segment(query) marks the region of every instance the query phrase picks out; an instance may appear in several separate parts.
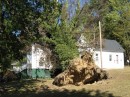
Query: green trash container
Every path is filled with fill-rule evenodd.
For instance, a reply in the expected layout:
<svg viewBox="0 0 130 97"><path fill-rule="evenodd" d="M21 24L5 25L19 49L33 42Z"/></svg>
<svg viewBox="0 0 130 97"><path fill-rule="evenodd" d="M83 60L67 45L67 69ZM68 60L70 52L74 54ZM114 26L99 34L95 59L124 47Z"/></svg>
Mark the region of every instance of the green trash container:
<svg viewBox="0 0 130 97"><path fill-rule="evenodd" d="M49 70L47 69L45 69L45 78L51 78L51 74Z"/></svg>
<svg viewBox="0 0 130 97"><path fill-rule="evenodd" d="M51 78L50 71L46 69L32 69L32 78Z"/></svg>

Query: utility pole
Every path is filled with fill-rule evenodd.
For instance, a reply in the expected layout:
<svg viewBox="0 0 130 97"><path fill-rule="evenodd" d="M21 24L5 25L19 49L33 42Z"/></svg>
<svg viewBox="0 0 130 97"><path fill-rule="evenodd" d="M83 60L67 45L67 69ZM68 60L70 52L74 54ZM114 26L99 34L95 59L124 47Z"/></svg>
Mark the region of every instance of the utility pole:
<svg viewBox="0 0 130 97"><path fill-rule="evenodd" d="M101 22L99 20L99 27L100 39L100 57L101 69L102 67L102 39L101 26Z"/></svg>
<svg viewBox="0 0 130 97"><path fill-rule="evenodd" d="M96 41L95 40L96 40L95 36L96 38L95 33L94 31L94 48L96 47Z"/></svg>

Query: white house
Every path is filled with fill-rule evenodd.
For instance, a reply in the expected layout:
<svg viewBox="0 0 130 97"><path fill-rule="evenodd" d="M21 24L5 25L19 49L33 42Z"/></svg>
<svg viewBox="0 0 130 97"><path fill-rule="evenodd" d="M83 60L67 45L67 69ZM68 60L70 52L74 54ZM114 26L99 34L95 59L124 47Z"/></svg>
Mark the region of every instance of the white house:
<svg viewBox="0 0 130 97"><path fill-rule="evenodd" d="M77 41L78 39L77 44L79 53L81 54L83 51L88 51L93 52L94 48L95 47L90 46L83 34L82 34L78 37ZM82 55L80 55L80 56L81 56Z"/></svg>
<svg viewBox="0 0 130 97"><path fill-rule="evenodd" d="M26 77L37 78L43 78L50 77L50 72L48 71L52 68L52 64L50 58L51 56L51 52L47 47L39 45L40 44L35 43L33 44L32 44L30 52L28 52L27 57L27 63L25 63L19 66L17 66L18 62L18 61L12 63L13 69L16 73L21 72L24 79Z"/></svg>
<svg viewBox="0 0 130 97"><path fill-rule="evenodd" d="M114 40L104 39L103 42L102 54L100 51L99 45L98 45L95 47L90 47L89 44L88 46L85 38L81 33L81 35L78 40L77 42L79 49L78 49L80 53L83 51L89 51L93 53L93 58L95 62L95 64L101 68L106 69L123 69L124 67L124 50L120 44L118 42ZM102 61L101 58L101 54L102 56Z"/></svg>
<svg viewBox="0 0 130 97"><path fill-rule="evenodd" d="M27 64L29 64L29 68L27 68L30 73L29 75L33 78L40 78L38 77L43 78L47 76L51 76L47 74L49 74L49 69L53 68L52 67L51 60L50 62L51 51L47 48L35 43L36 44L33 44L31 48L31 53L30 51L28 55L27 53Z"/></svg>
<svg viewBox="0 0 130 97"><path fill-rule="evenodd" d="M20 66L16 64L18 64L18 61L12 63L13 69L16 73L22 72L21 73L23 78L28 78L26 77L35 78L50 78L50 73L49 71L52 67L51 58L50 60L51 54L51 52L47 47L39 45L40 44L35 43L33 44L32 44L30 52L28 52L27 57L27 63L21 64Z"/></svg>
<svg viewBox="0 0 130 97"><path fill-rule="evenodd" d="M100 67L106 69L120 69L124 68L124 49L122 47L117 41L113 40L104 39L103 42L103 44L102 53L100 51L100 49L99 48L95 48L93 58L94 56L95 63ZM102 61L101 59L101 55L102 54Z"/></svg>
<svg viewBox="0 0 130 97"><path fill-rule="evenodd" d="M43 49L39 47L36 46L40 44L33 44L32 47L30 56L28 55L27 54L28 61L27 59L27 63L30 63L31 65L31 69L51 69L52 65L50 59L50 55L51 53L49 49L43 47Z"/></svg>

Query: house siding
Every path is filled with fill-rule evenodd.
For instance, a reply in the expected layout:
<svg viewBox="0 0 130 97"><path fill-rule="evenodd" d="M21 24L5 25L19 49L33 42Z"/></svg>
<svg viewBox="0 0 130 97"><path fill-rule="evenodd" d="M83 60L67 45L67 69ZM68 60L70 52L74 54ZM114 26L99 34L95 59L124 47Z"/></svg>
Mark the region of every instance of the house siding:
<svg viewBox="0 0 130 97"><path fill-rule="evenodd" d="M50 73L49 69L53 67L52 66L51 61L48 62L47 57L47 52L39 48L35 48L35 45L32 45L32 49L30 54L27 55L27 64L29 64L29 67L27 68L29 72L27 75L32 78L50 78ZM40 65L40 58L42 58L42 62Z"/></svg>
<svg viewBox="0 0 130 97"><path fill-rule="evenodd" d="M124 68L124 53L122 52L102 52L102 65L101 67L101 62L100 51L95 51L94 54L94 58L95 64L99 66L100 68L109 69L120 69ZM98 54L98 60L95 58L97 57L96 54ZM110 58L111 56L111 60Z"/></svg>
<svg viewBox="0 0 130 97"><path fill-rule="evenodd" d="M93 57L96 65L100 67L100 68L111 69L123 69L124 67L124 51L125 51L119 43L115 40L103 39L103 43L102 54L102 67L101 65L100 50L99 46L98 48L99 44L98 44L99 42L98 40L96 45L97 45L95 48L88 45L87 40L83 35L82 33L78 40L77 43L78 48L80 55L78 56L81 56L82 52L85 51L89 51L93 53Z"/></svg>
<svg viewBox="0 0 130 97"><path fill-rule="evenodd" d="M35 47L33 44L32 49L32 55L31 59L32 57L31 62L32 62L31 65L32 63L31 69L51 69L52 67L51 61L49 60L48 62L47 57L47 53L41 49L39 48L35 49ZM41 65L40 62L40 58L43 58L43 62Z"/></svg>

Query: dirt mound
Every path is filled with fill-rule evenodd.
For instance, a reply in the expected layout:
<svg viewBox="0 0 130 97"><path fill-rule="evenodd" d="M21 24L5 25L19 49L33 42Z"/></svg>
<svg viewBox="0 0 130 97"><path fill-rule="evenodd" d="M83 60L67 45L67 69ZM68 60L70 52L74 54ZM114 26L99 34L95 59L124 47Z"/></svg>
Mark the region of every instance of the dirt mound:
<svg viewBox="0 0 130 97"><path fill-rule="evenodd" d="M55 78L53 82L54 85L61 86L69 84L80 85L86 84L88 83L92 83L96 81L102 80L103 79L107 79L108 77L108 76L107 72L101 69L95 65L91 54L89 52L85 52L81 58L76 58L70 61L70 63L68 67L65 71L61 73L57 76Z"/></svg>

